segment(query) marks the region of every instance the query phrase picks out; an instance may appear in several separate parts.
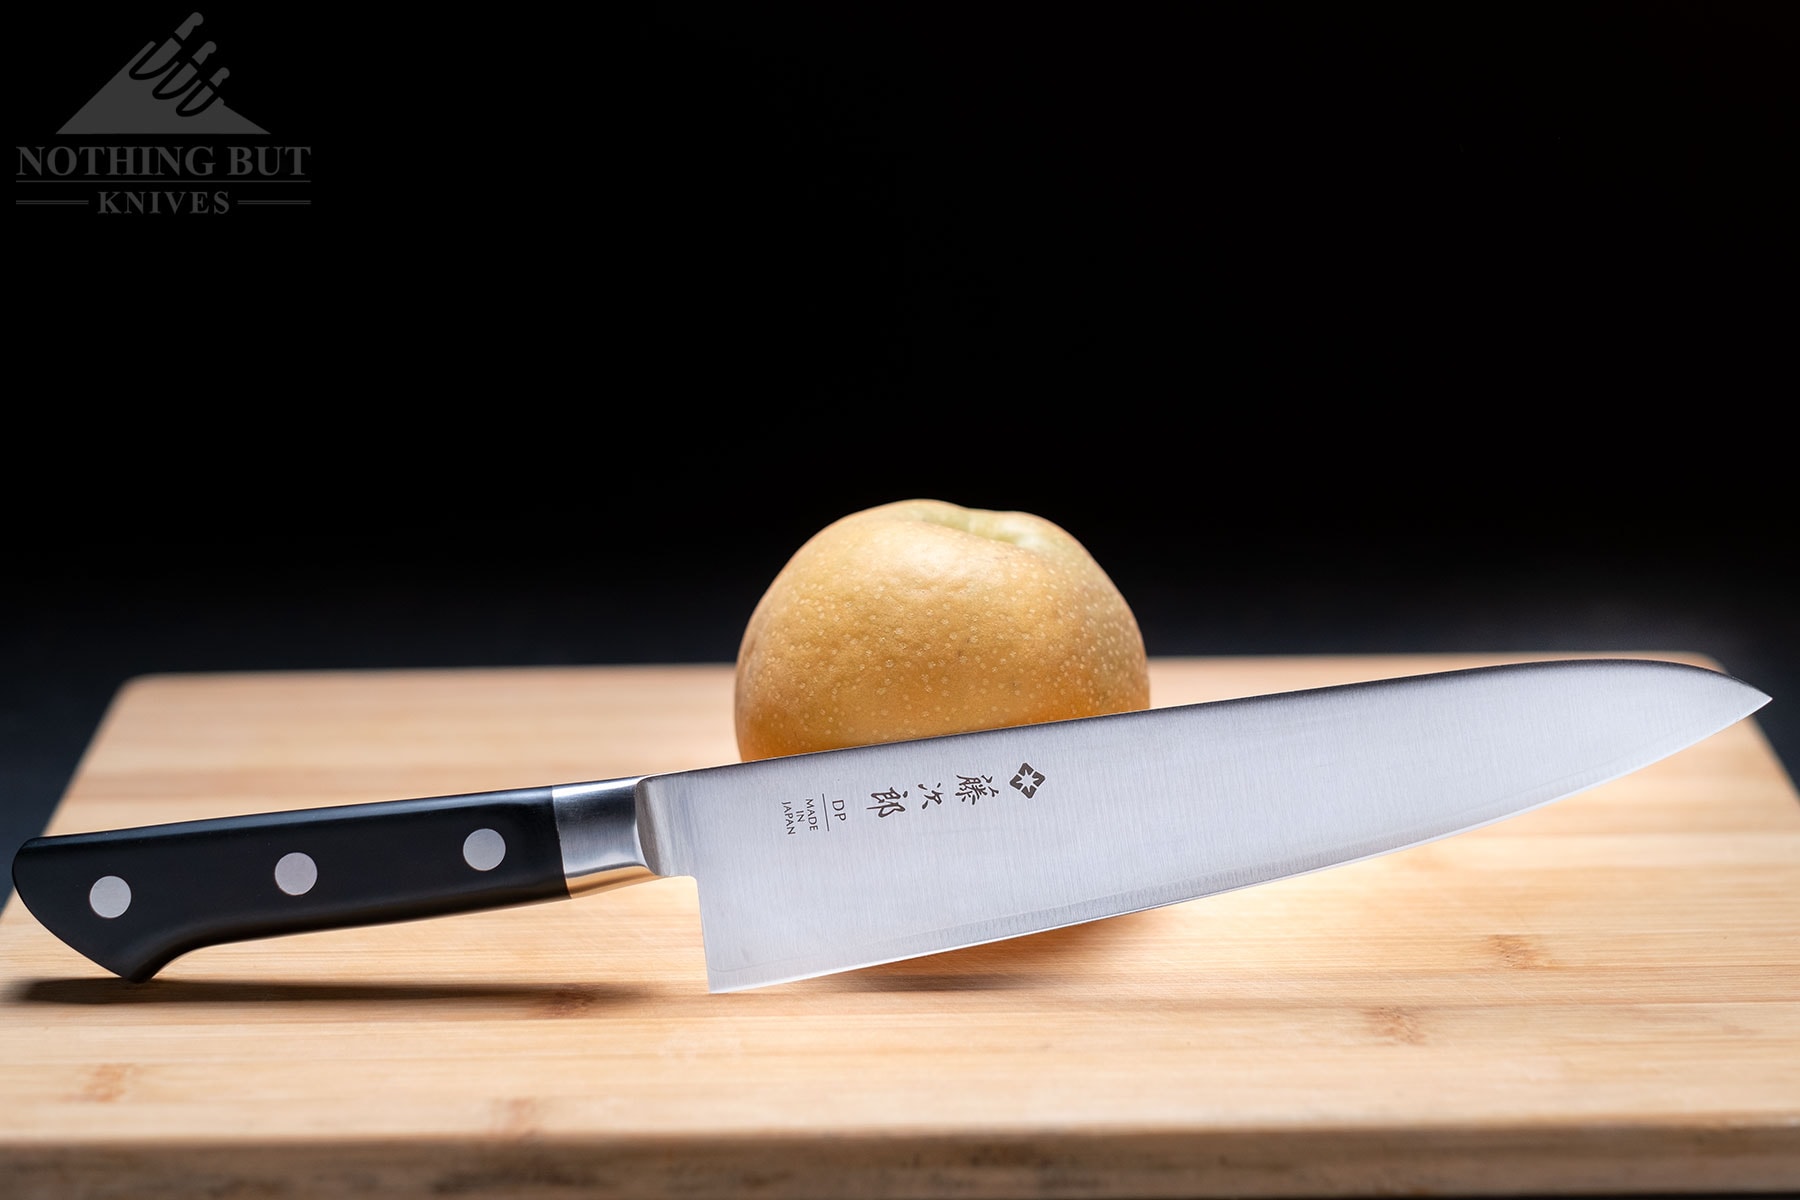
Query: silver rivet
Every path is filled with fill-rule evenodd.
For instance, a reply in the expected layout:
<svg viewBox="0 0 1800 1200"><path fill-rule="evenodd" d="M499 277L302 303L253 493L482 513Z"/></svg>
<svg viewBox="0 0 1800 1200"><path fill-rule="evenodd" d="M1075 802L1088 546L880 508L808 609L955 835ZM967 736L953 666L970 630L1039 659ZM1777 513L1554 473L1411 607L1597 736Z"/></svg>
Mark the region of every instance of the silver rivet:
<svg viewBox="0 0 1800 1200"><path fill-rule="evenodd" d="M318 874L316 864L309 855L299 852L292 852L283 856L276 865L274 874L277 885L284 893L294 896L302 895L310 891L316 883Z"/></svg>
<svg viewBox="0 0 1800 1200"><path fill-rule="evenodd" d="M114 874L97 879L90 889L89 902L91 909L99 916L106 919L116 918L127 910L132 900L130 887L124 879Z"/></svg>
<svg viewBox="0 0 1800 1200"><path fill-rule="evenodd" d="M499 865L505 856L506 846L503 837L492 828L480 828L468 835L463 845L463 856L468 865L478 871L488 871Z"/></svg>

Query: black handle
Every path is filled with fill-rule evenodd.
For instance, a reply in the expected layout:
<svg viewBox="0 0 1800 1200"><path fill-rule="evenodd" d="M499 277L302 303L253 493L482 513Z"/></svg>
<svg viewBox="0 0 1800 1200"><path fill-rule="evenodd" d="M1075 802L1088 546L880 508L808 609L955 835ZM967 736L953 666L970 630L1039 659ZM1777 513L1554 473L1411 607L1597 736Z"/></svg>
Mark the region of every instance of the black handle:
<svg viewBox="0 0 1800 1200"><path fill-rule="evenodd" d="M262 814L29 840L14 857L13 880L22 901L46 928L94 962L132 981L148 980L173 958L202 946L309 931L398 921L568 897L551 788L544 787Z"/></svg>

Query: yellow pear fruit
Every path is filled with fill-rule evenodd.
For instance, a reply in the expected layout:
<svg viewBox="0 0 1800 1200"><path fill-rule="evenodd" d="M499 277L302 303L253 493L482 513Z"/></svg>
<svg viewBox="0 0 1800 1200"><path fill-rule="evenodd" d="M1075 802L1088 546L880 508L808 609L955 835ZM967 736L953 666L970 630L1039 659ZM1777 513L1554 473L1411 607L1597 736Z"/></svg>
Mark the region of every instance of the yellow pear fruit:
<svg viewBox="0 0 1800 1200"><path fill-rule="evenodd" d="M1151 703L1146 651L1137 619L1118 588L1083 544L1057 524L1029 512L975 509L935 499L907 499L851 513L812 535L780 570L753 610L740 644L735 675L735 730L744 761L852 746L1144 709Z"/></svg>

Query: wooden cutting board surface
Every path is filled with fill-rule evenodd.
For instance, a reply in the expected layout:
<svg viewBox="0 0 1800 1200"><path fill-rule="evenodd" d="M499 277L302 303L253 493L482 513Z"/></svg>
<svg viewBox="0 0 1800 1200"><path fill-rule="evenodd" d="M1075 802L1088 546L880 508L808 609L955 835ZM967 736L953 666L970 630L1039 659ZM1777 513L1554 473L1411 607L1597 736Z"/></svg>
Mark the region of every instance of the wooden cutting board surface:
<svg viewBox="0 0 1800 1200"><path fill-rule="evenodd" d="M521 909L211 948L186 955L146 985L117 981L46 934L15 897L0 918L0 1195L13 1196L1224 1196L1800 1191L1800 798L1753 718L1632 776L1487 829L1336 870L1029 938L761 990L709 995L693 883L680 878ZM612 777L734 762L729 665L167 676L135 680L117 696L54 818L51 833ZM1152 697L1158 706L1550 655L1155 660Z"/></svg>

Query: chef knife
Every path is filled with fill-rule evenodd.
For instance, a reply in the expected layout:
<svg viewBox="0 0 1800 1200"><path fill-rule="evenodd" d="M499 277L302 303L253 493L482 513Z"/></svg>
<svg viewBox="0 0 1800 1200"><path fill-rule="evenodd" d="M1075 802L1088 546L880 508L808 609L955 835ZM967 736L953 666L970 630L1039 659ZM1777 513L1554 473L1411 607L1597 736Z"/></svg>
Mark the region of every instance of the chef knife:
<svg viewBox="0 0 1800 1200"><path fill-rule="evenodd" d="M1490 824L1623 776L1718 732L1759 709L1769 697L1724 672L1660 660L1589 658L1480 667L598 781L250 815L31 839L15 855L13 881L29 912L70 947L127 980L146 981L177 956L214 944L564 898L661 877L690 876L696 881L710 991L737 991L898 960L1190 900L1385 854Z"/></svg>

